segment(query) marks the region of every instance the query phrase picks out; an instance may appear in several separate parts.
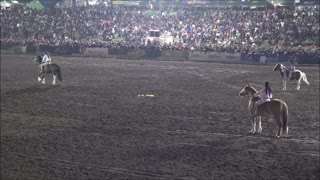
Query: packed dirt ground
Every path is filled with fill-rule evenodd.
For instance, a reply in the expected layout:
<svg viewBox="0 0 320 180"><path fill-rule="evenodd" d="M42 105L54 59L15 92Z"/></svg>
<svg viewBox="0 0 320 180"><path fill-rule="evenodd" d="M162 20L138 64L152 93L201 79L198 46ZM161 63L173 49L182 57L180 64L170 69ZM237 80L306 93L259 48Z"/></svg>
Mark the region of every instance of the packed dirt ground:
<svg viewBox="0 0 320 180"><path fill-rule="evenodd" d="M61 65L63 82L59 85L51 85L52 77L47 75L45 86L37 81L37 65L33 62L34 56L28 55L9 55L1 54L1 179L157 179L284 179L304 179L315 180L319 178L319 65L296 66L306 74L311 86L302 83L300 91L295 91L295 82L288 82L286 93L281 90L282 83L279 72L272 71L275 64L233 64L179 61L136 60L64 57L52 57L53 61ZM248 98L239 97L240 90L249 83L259 90L263 87L265 81L269 81L273 90L274 98L280 98L289 105L289 136L285 138L274 138L277 127L272 117L264 117L262 122L263 132L259 135L248 134L252 126L247 108Z"/></svg>

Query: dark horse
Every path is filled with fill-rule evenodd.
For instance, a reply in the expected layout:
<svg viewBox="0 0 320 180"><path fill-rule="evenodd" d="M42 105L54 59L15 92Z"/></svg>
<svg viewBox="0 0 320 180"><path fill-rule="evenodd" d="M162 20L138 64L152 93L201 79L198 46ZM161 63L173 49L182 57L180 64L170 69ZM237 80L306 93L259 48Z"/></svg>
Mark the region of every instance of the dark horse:
<svg viewBox="0 0 320 180"><path fill-rule="evenodd" d="M38 81L44 84L45 84L45 74L53 73L53 80L52 84L55 85L56 83L56 79L57 77L59 81L62 82L61 71L61 69L59 65L55 63L52 63L44 64L42 70L41 68L42 56L37 56L34 60L35 62L39 64L39 70Z"/></svg>

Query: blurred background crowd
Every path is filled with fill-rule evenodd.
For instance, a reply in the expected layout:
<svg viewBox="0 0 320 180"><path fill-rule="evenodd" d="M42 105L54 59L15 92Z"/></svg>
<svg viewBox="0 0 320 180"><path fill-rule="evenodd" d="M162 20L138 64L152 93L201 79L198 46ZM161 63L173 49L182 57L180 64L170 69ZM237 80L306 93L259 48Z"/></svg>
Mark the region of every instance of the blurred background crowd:
<svg viewBox="0 0 320 180"><path fill-rule="evenodd" d="M74 46L81 47L80 50L89 47L123 47L138 48L157 47L161 49L181 50L222 51L231 53L242 52L275 54L280 53L298 53L319 54L319 6L307 6L298 8L290 6L277 6L255 9L236 7L221 7L217 8L203 7L163 7L159 9L155 9L154 14L150 15L150 7L122 6L106 6L102 4L85 6L63 7L46 8L39 10L20 5L16 5L8 9L2 9L0 25L1 33L1 46L21 45L60 46ZM157 29L161 32L171 34L174 42L162 45L158 42L148 42L147 37L150 29Z"/></svg>

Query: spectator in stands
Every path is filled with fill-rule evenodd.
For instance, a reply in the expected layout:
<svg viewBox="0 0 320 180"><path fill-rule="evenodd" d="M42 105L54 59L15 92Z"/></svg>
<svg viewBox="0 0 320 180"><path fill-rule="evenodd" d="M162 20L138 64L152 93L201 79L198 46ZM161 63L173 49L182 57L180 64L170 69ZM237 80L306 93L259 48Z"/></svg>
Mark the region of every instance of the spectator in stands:
<svg viewBox="0 0 320 180"><path fill-rule="evenodd" d="M285 46L280 48L275 49L277 55L285 52L289 52L291 48L301 45L308 47L309 43L319 46L319 13L318 8L308 7L297 9L293 7L282 7L266 8L262 10L254 10L235 8L221 7L218 12L216 8L204 8L202 9L185 7L183 8L162 8L159 12L159 16L150 16L146 14L148 7L126 7L122 6L111 8L103 6L97 5L85 7L67 8L59 8L39 10L31 9L21 5L16 5L7 10L2 10L0 25L1 29L1 46L6 46L19 45L24 41L26 45L36 44L38 45L49 46L53 49L66 46L71 47L112 47L119 46L114 42L114 37L121 36L124 40L119 45L123 47L130 47L149 48L150 46L161 47L161 49L182 50L192 47L198 51L218 51L231 53L245 51L249 54L268 54L272 56L273 47L278 46ZM156 43L144 43L149 30L158 28L172 34L177 38L174 43L163 45ZM307 49L300 52L314 54L319 53L319 50L314 52ZM97 35L105 35L105 40L96 40ZM177 15L169 15L171 11L175 11Z"/></svg>

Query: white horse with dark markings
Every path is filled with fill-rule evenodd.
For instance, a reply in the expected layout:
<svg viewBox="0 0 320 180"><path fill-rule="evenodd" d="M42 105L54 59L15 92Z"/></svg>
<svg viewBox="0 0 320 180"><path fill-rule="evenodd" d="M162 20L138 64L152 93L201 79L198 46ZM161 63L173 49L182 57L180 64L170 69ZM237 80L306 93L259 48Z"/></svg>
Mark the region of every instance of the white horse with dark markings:
<svg viewBox="0 0 320 180"><path fill-rule="evenodd" d="M299 70L295 70L292 74L290 79L289 78L290 76L290 72L289 68L286 67L282 64L278 64L280 63L276 64L274 68L273 67L273 71L279 71L283 82L283 86L282 90L285 91L286 91L286 83L288 80L294 80L295 80L297 84L296 89L296 90L300 90L301 82L301 80L307 84L308 85L310 84L307 79L307 77L305 73Z"/></svg>

